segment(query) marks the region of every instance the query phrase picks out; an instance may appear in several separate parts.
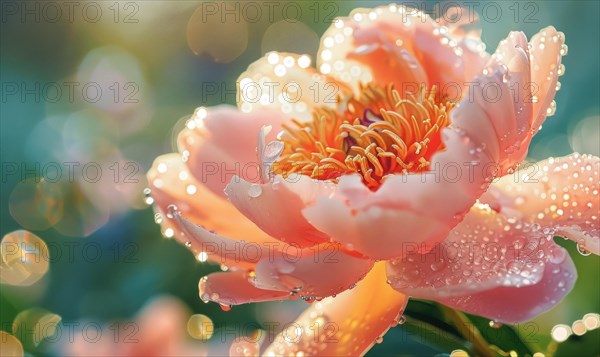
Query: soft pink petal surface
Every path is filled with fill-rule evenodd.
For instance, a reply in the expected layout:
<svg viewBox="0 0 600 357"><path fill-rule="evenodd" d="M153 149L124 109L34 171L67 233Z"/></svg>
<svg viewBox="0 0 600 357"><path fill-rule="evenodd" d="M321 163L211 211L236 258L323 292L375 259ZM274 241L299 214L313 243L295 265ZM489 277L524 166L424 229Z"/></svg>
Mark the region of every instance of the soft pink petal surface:
<svg viewBox="0 0 600 357"><path fill-rule="evenodd" d="M594 156L588 155L573 154L565 157L551 159L525 165L512 175L507 175L491 185L489 191L482 197L482 201L487 203L495 209L501 211L504 215L536 225L550 234L563 236L576 242L583 248L598 255L600 251L600 212L599 183L600 159Z"/></svg>
<svg viewBox="0 0 600 357"><path fill-rule="evenodd" d="M447 239L425 254L415 253L388 263L388 277L392 286L396 289L411 296L439 301L499 321L513 323L528 320L558 303L571 289L576 278L575 268L566 250L552 241L553 235L525 222L507 217L482 204L476 204L460 224L456 226ZM495 295L491 292L497 290L500 296L508 293L521 295L521 289L536 293L536 298L521 299L517 302L513 299L486 301ZM479 303L474 303L478 295Z"/></svg>
<svg viewBox="0 0 600 357"><path fill-rule="evenodd" d="M288 53L270 52L248 66L247 70L238 77L238 108L245 113L254 112L261 109L269 109L280 113L288 118L295 118L301 120L310 120L312 116L311 112L316 107L327 107L334 109L338 103L338 98L346 98L351 92L348 86L332 77L320 73L315 68L310 66L309 56Z"/></svg>
<svg viewBox="0 0 600 357"><path fill-rule="evenodd" d="M281 256L277 256L273 259L263 259L256 265L254 285L266 289L281 290L297 294L307 300L335 295L352 287L367 274L374 264L372 260L353 256L342 250L339 244L331 243L327 243L301 250L289 247L283 251Z"/></svg>
<svg viewBox="0 0 600 357"><path fill-rule="evenodd" d="M309 224L301 212L312 199L310 198L335 191L335 185L321 181L312 180L305 176L297 176L284 179L279 175L270 182L262 184L254 184L237 177L233 178L226 188L225 193L233 205L242 213L270 235L284 242L301 247L307 247L328 241L329 237Z"/></svg>
<svg viewBox="0 0 600 357"><path fill-rule="evenodd" d="M168 207L173 204L180 214L194 224L201 225L207 230L216 231L225 236L238 240L244 240L255 243L264 247L274 246L281 243L260 230L256 225L242 214L230 203L225 199L215 194L196 180L178 154L168 154L157 158L147 175L158 216L164 234L168 229L172 229L173 237L184 244L192 239L181 234L182 228L176 221L167 219ZM235 259L216 256L214 244L208 244L208 257L211 261L214 257L217 262L228 265L235 263ZM195 255L201 254L200 246L194 245L190 247ZM238 259L238 263L242 263L242 260Z"/></svg>
<svg viewBox="0 0 600 357"><path fill-rule="evenodd" d="M179 151L187 155L186 163L196 180L204 185L215 194L224 197L223 190L232 177L237 175L251 182L260 182L259 164L256 153L257 143L257 136L262 127L271 125L274 129L267 137L267 141L273 141L277 132L281 130L281 124L285 119L281 112L263 109L250 113L241 113L234 107L223 105L207 109L206 115L194 119L193 129L186 128L179 134L178 141Z"/></svg>
<svg viewBox="0 0 600 357"><path fill-rule="evenodd" d="M199 282L199 296L204 302L212 301L226 306L257 302L285 300L290 298L290 293L286 291L275 291L257 288L248 281L253 278L246 272L217 272L201 278Z"/></svg>
<svg viewBox="0 0 600 357"><path fill-rule="evenodd" d="M481 72L488 57L484 46L477 33L456 30L460 24L449 27L440 26L440 20L435 20L418 10L393 4L372 9L354 9L348 17L339 18L323 35L319 54L319 68L352 85L358 91L358 81L366 82L373 80L385 84L393 82L398 90L403 91L404 86L411 83L442 87L450 83L462 89L465 82Z"/></svg>

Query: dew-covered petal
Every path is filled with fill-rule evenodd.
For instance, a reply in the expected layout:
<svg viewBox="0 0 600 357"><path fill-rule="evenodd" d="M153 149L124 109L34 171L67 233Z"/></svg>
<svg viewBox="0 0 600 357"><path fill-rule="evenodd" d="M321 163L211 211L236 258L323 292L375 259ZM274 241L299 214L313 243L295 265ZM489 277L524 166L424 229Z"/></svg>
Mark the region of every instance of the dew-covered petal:
<svg viewBox="0 0 600 357"><path fill-rule="evenodd" d="M574 285L577 276L576 269L570 257L566 256L562 263L557 264L550 262L545 265L542 280L537 284L519 287L499 287L474 294L459 297L443 298L436 300L441 303L466 312L486 317L497 322L515 324L529 320L554 307L570 292Z"/></svg>
<svg viewBox="0 0 600 357"><path fill-rule="evenodd" d="M163 226L171 230L167 237L173 237L184 244L184 246L190 250L199 261L203 262L208 260L229 267L247 269L253 268L255 264L264 257L268 257L281 249L282 243L276 240L268 241L247 241L242 239L238 240L221 235L208 230L186 219L175 205L169 206L164 214L163 222Z"/></svg>
<svg viewBox="0 0 600 357"><path fill-rule="evenodd" d="M493 143L491 138L483 143L495 150L496 145L500 148L498 160L499 174L503 175L513 170L515 166L525 159L532 138L537 132L547 116L552 115L555 109L554 97L556 93L557 78L565 70L561 63L561 57L566 51L563 34L559 33L552 27L548 27L536 34L529 43L523 32L511 32L506 39L502 40L486 66L484 73L496 78L495 82L485 83L479 88L471 87L468 98L463 98L462 103L452 112L453 117L463 117L461 126L467 130L474 119L464 119L467 115L462 112L467 108L480 105L487 113L496 131L498 144ZM477 136L484 137L490 136L486 133Z"/></svg>
<svg viewBox="0 0 600 357"><path fill-rule="evenodd" d="M417 9L392 4L371 9L354 9L348 17L338 18L323 35L318 57L319 69L345 82L352 84L354 89L359 90L358 83L374 80L386 83L394 81L401 91L402 83L409 83L416 80L420 84L444 86L450 83L462 88L464 82L472 78L474 74L479 74L488 57L484 46L476 32L471 32L467 38L465 32L450 30ZM380 74L393 73L392 69L409 69L413 73L405 72L405 79L398 78L399 82ZM374 52L369 56L363 57L357 56L364 49L378 50L381 54L387 51L389 62L381 62L385 58ZM409 66L400 66L396 60L405 60Z"/></svg>
<svg viewBox="0 0 600 357"><path fill-rule="evenodd" d="M434 155L432 159L430 171L391 177L385 180L377 192L369 191L354 178L342 176L338 189L332 197L321 197L303 211L309 222L318 229L344 245L374 259L387 259L402 256L405 252L407 243L426 243L431 246L445 238L447 234L460 220L487 186L492 177L492 171L486 169L491 159L464 133L454 129L444 129L442 136L447 149Z"/></svg>
<svg viewBox="0 0 600 357"><path fill-rule="evenodd" d="M375 344L376 340L385 334L389 328L396 325L408 301L408 297L390 288L385 282L385 271L383 263L377 263L370 273L352 289L333 297L312 304L295 322L291 322L288 328L278 335L270 346L265 350L264 355L299 355L303 353L306 356L354 356L363 355Z"/></svg>
<svg viewBox="0 0 600 357"><path fill-rule="evenodd" d="M350 288L366 275L373 265L373 261L365 258L359 257L345 251L338 243L325 243L314 247L302 249L292 246L284 248L281 255L262 259L255 268L256 277L252 283L259 288L287 291L299 295L307 300L326 297L342 292Z"/></svg>
<svg viewBox="0 0 600 357"><path fill-rule="evenodd" d="M581 249L600 255L600 216L599 185L600 158L590 155L581 155L576 153L565 157L548 159L540 162L523 165L520 170L511 175L503 177L491 185L489 191L482 197L482 201L487 203L507 216L527 222L538 225L549 233L566 237L578 243Z"/></svg>
<svg viewBox="0 0 600 357"><path fill-rule="evenodd" d="M419 298L436 299L440 297L460 296L470 293L474 293L501 286L519 287L537 284L543 278L545 265L552 263L561 263L567 255L566 251L552 241L552 235L544 233L539 227L503 215L494 211L487 205L478 203L471 209L462 222L453 229L448 238L425 253L419 252L416 246L406 256L391 261L388 266L388 276L393 287L402 292Z"/></svg>
<svg viewBox="0 0 600 357"><path fill-rule="evenodd" d="M253 278L249 272L221 272L213 273L201 278L199 282L199 296L205 302L211 301L226 306L257 302L273 301L280 300L286 300L290 298L289 292L285 291L277 291L261 289L252 285L248 280Z"/></svg>
<svg viewBox="0 0 600 357"><path fill-rule="evenodd" d="M256 153L257 141L257 135L263 126L270 126L274 129L266 136L267 141L274 140L276 135L281 129L281 124L284 120L283 115L277 111L263 109L249 113L241 113L235 107L224 105L205 109L199 108L190 120L189 125L178 135L178 148L186 159L186 163L197 181L204 185L215 194L224 197L223 190L232 177L237 175L251 182L260 182L259 164Z"/></svg>
<svg viewBox="0 0 600 357"><path fill-rule="evenodd" d="M496 81L495 88L502 88L500 100L508 108L507 101L502 99L511 98L513 109L505 109L514 113L513 121L516 131L499 131L498 139L501 143L501 155L499 163L501 172L505 174L507 170L525 159L532 136L532 122L533 104L536 100L536 84L532 82L528 44L525 34L521 32L511 32L506 39L501 40L490 61L487 71L496 73L496 78L502 78ZM501 123L499 119L507 119L507 115L499 118L492 118L498 127L512 126L511 124ZM487 91L488 98L487 103L495 102L492 98L494 90Z"/></svg>
<svg viewBox="0 0 600 357"><path fill-rule="evenodd" d="M440 26L440 31L448 34L450 38L457 42L455 48L455 52L461 56L464 63L464 68L463 78L468 81L481 74L486 62L489 58L489 54L485 51L486 47L484 42L481 39L481 34L480 19L477 13L456 4L453 6L445 6L446 12L434 21ZM442 30L445 26L446 30Z"/></svg>
<svg viewBox="0 0 600 357"><path fill-rule="evenodd" d="M532 126L533 130L537 131L547 117L554 114L555 108L554 98L557 90L558 77L564 74L565 69L562 63L562 56L566 55L568 50L565 43L565 37L563 33L556 30L552 25L543 29L532 37L530 43L531 77L532 82L537 86L536 91L537 100L533 104L533 122Z"/></svg>
<svg viewBox="0 0 600 357"><path fill-rule="evenodd" d="M363 64L368 67L373 77L374 82L383 84L392 83L401 96L405 96L407 92L417 93L421 85L428 85L427 75L416 58L406 49L398 47L395 43L390 43L387 38L376 33L372 35L380 38L369 41L370 44L364 44L358 47L347 55L348 60L354 60ZM336 62L335 65L341 62Z"/></svg>
<svg viewBox="0 0 600 357"><path fill-rule="evenodd" d="M466 132L470 138L481 145L489 154L495 164L489 169L500 172L500 167L510 143L507 136L516 134L516 124L513 98L508 86L502 80L502 74L498 73L490 76L480 76L471 84L467 100L463 100L450 114L452 123ZM492 95L498 99L490 100Z"/></svg>
<svg viewBox="0 0 600 357"><path fill-rule="evenodd" d="M239 110L244 113L250 113L265 107L288 117L292 117L301 120L308 120L312 118L312 112L315 107L328 107L334 110L337 105L339 97L347 97L350 93L350 89L344 84L333 78L321 73L314 68L310 66L311 61L309 55L299 55L290 53L271 52L249 65L246 71L242 73L238 79L238 92L237 102Z"/></svg>
<svg viewBox="0 0 600 357"><path fill-rule="evenodd" d="M314 180L302 175L295 175L285 179L277 175L272 181L262 184L251 183L235 176L225 189L225 193L233 205L249 219L270 235L284 242L301 247L306 247L328 241L328 236L313 227L300 212L319 195L325 195L335 190L335 185L322 181Z"/></svg>
<svg viewBox="0 0 600 357"><path fill-rule="evenodd" d="M161 226L164 235L176 237L183 245L189 240L179 234L179 227L167 219L168 207L173 204L186 219L195 224L203 226L206 230L215 231L222 235L237 240L245 240L263 245L278 241L265 233L236 209L230 202L214 193L196 180L178 154L167 154L157 158L147 174L152 198L154 202L156 214L155 219ZM195 255L201 252L195 250Z"/></svg>
<svg viewBox="0 0 600 357"><path fill-rule="evenodd" d="M397 290L414 297L439 301L455 307L500 321L513 323L527 320L557 304L571 289L576 278L574 266L566 250L552 241L553 235L545 233L539 227L503 215L482 204L476 204L445 241L424 254L416 252L389 262L387 271L390 284ZM522 291L536 292L535 298L521 299ZM498 291L504 299L496 299L492 291ZM476 299L482 299L480 303L471 305ZM507 296L507 291L518 298Z"/></svg>

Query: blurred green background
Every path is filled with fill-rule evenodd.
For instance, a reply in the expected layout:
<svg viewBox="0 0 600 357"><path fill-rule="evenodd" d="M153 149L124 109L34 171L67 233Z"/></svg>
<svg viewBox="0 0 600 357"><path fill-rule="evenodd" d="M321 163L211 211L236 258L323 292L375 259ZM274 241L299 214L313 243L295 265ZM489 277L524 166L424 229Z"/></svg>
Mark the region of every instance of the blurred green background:
<svg viewBox="0 0 600 357"><path fill-rule="evenodd" d="M271 20L264 14L256 22L242 21L225 24L235 31L219 34L229 40L218 44L204 40L223 30L218 24L204 32L188 31L188 22L201 3L196 1L80 2L69 12L63 3L56 3L62 14L40 2L2 2L1 23L1 65L2 98L0 111L2 178L0 214L2 236L17 229L28 229L40 236L50 247L50 272L31 287L1 286L0 328L8 332L17 313L38 306L59 315L63 322L86 320L99 321L130 320L150 298L166 293L180 299L193 313L209 315L216 326L259 321L278 313L296 316L306 305L301 302L238 306L225 313L216 304L203 304L198 297L198 278L220 267L199 263L187 250L174 241L162 238L151 209L143 202L144 174L156 156L173 151L173 138L196 107L235 102L235 95L222 90L234 91L236 78L248 65L270 50L306 53L315 58L319 38L332 16L345 16L355 7L374 7L387 1L295 2L303 12L293 23L277 6ZM556 94L557 110L534 139L529 154L532 161L577 152L600 155L600 49L600 6L598 1L505 1L495 3L503 15L495 16L495 6L480 20L488 53L512 30L522 30L529 37L548 24L565 33L569 52L563 60L567 72L560 78L561 90ZM572 244L566 244L578 267L579 279L572 293L553 310L535 319L535 328L516 329L536 346L547 346L552 326L560 323L569 325L589 312L600 313L599 262L597 256L581 257ZM371 351L371 355L431 355L450 352L441 345L429 342L404 325L394 329ZM56 177L53 162L62 165L65 179L65 162L100 162L106 179L90 185L76 175L74 181L57 183L48 195L40 197L35 172ZM31 355L61 355L57 344L43 343L37 347L24 342ZM418 317L437 307L411 301L408 316ZM224 86L218 94L207 93L207 82ZM598 356L597 336L587 351ZM471 2L480 14L487 3ZM425 9L433 11L435 2L425 2ZM112 180L118 162L118 185ZM208 49L218 61L206 54L194 54ZM23 183L23 167L31 172ZM57 206L63 210L61 215L52 215ZM234 8L234 2L216 2ZM47 221L35 218L46 213ZM575 335L573 343L584 343ZM86 83L95 83L91 88L84 88ZM95 94L98 85L103 94ZM291 9L287 15L297 17ZM93 167L87 173L94 176Z"/></svg>

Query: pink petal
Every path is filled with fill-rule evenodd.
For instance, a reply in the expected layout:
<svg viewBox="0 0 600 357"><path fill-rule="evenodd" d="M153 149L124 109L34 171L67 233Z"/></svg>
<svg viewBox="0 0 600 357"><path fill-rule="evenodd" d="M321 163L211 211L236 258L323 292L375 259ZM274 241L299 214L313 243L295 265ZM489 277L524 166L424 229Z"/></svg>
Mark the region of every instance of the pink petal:
<svg viewBox="0 0 600 357"><path fill-rule="evenodd" d="M217 195L224 197L223 190L232 177L237 175L251 182L260 182L259 163L256 155L257 135L263 126L271 125L274 129L268 137L268 141L274 140L276 133L281 130L281 124L284 120L283 114L276 111L261 110L248 114L239 112L234 107L223 105L207 109L206 114L199 112L195 113L196 119L192 118L194 124L190 125L180 133L178 139L179 150L187 156L186 162L191 172L197 180Z"/></svg>
<svg viewBox="0 0 600 357"><path fill-rule="evenodd" d="M380 38L369 41L370 44L364 44L358 47L353 51L347 54L347 58L362 63L369 68L373 76L374 82L384 85L388 83L393 83L395 87L402 96L408 91L417 92L421 84L425 85L428 83L426 74L419 63L410 52L390 42L385 38Z"/></svg>
<svg viewBox="0 0 600 357"><path fill-rule="evenodd" d="M239 178L234 177L224 191L229 199L236 208L270 235L284 242L301 247L306 247L328 241L328 236L313 227L304 217L300 211L312 202L310 197L315 197L325 191L332 191L336 188L333 184L322 181L313 180L305 176L300 176L284 179L280 176L276 177L273 182L262 184L254 184Z"/></svg>
<svg viewBox="0 0 600 357"><path fill-rule="evenodd" d="M258 288L249 283L250 275L246 272L217 272L201 278L199 282L199 296L205 302L213 301L225 306L234 305L238 305L248 303L269 301L286 300L290 298L289 292L266 290Z"/></svg>
<svg viewBox="0 0 600 357"><path fill-rule="evenodd" d="M526 36L521 32L511 32L508 37L500 42L496 51L492 57L491 62L497 62L496 67L503 76L503 96L508 94L507 88L512 88L510 97L514 107L513 111L516 131L510 132L499 132L498 140L502 141L506 144L501 148L500 166L503 173L516 164L524 160L526 156L532 136L532 114L534 98L536 91L536 84L531 81L531 72L528 45Z"/></svg>
<svg viewBox="0 0 600 357"><path fill-rule="evenodd" d="M242 112L247 113L266 108L281 113L286 117L309 121L312 117L312 112L315 107L328 107L334 110L338 103L338 97L347 97L351 91L346 85L331 77L322 74L313 67L309 67L310 61L308 56L288 53L270 52L263 57L249 65L246 71L242 73L238 79L238 107Z"/></svg>
<svg viewBox="0 0 600 357"><path fill-rule="evenodd" d="M478 14L466 8L459 6L446 6L446 13L442 16L437 18L435 21L441 28L446 26L448 33L448 38L457 42L456 48L460 49L459 52L464 64L464 71L463 78L468 81L481 74L486 62L490 56L485 50L486 46L481 39L481 29L479 26L480 20Z"/></svg>
<svg viewBox="0 0 600 357"><path fill-rule="evenodd" d="M573 287L577 276L575 266L568 256L561 264L547 264L544 270L544 277L538 284L522 287L500 287L471 295L451 298L444 298L437 300L444 304L470 313L487 317L498 322L514 324L529 320L552 308L566 296Z"/></svg>
<svg viewBox="0 0 600 357"><path fill-rule="evenodd" d="M557 90L558 77L564 74L564 67L561 68L562 57L566 52L565 38L563 33L557 32L554 27L550 26L543 29L531 38L531 42L531 80L538 86L536 94L538 101L533 104L533 129L537 131L548 116L553 114L555 110L552 103Z"/></svg>
<svg viewBox="0 0 600 357"><path fill-rule="evenodd" d="M174 232L173 237L177 239L184 245L189 239L180 234L180 227L166 217L169 205L175 205L181 214L195 224L202 225L207 230L217 231L221 234L238 240L242 239L262 245L267 245L277 243L277 241L262 231L251 221L245 217L227 200L216 195L195 179L190 173L178 154L169 154L158 157L147 174L152 194L161 223L163 232L170 228ZM201 250L193 250L195 255L199 254ZM208 255L211 260L214 255ZM237 224L230 224L233 220Z"/></svg>
<svg viewBox="0 0 600 357"><path fill-rule="evenodd" d="M600 254L600 240L599 236L600 228L600 206L598 197L599 187L598 173L600 169L600 158L589 155L581 155L576 153L562 158L553 158L533 164L526 165L514 174L503 177L491 185L489 191L482 199L491 206L508 216L534 224L538 225L550 234L561 235L578 243L582 248L596 254Z"/></svg>
<svg viewBox="0 0 600 357"><path fill-rule="evenodd" d="M272 344L265 350L264 355L297 355L301 352L306 356L356 356L365 354L375 343L376 339L386 333L389 328L396 325L408 301L408 297L397 292L385 284L385 273L383 263L378 263L368 275L353 289L345 292L334 298L327 298L322 301L313 303L296 321L286 325L286 329L276 337Z"/></svg>
<svg viewBox="0 0 600 357"><path fill-rule="evenodd" d="M461 85L475 75L480 73L488 57L483 44L475 32L468 33L451 30L441 26L427 15L415 9L393 4L372 9L354 9L347 18L340 18L323 34L319 55L319 69L331 72L334 77L353 85L355 90L359 90L358 83L374 80L386 84L393 81L399 90L403 89L403 83L435 84L442 88L449 83ZM363 57L356 56L364 49L371 48L371 55ZM392 69L399 70L397 77L389 77L389 73L395 73ZM401 65L402 60L407 64Z"/></svg>
<svg viewBox="0 0 600 357"><path fill-rule="evenodd" d="M513 323L527 320L557 304L572 288L576 275L572 261L565 250L552 241L553 235L549 235L525 222L506 217L493 211L487 205L477 204L444 242L438 245L424 255L417 252L391 262L388 266L388 278L394 288L410 296L434 300L500 321ZM520 298L523 294L531 297L531 292L535 292L534 297ZM502 299L495 297L494 292L498 292ZM519 299L509 297L508 292Z"/></svg>
<svg viewBox="0 0 600 357"><path fill-rule="evenodd" d="M509 133L515 133L516 127L512 96L508 88L502 81L501 75L497 74L492 76L482 76L477 78L470 87L467 99L462 101L450 114L452 123L466 132L470 138L486 149L493 161L499 163L507 148L506 141L498 139ZM490 101L485 88L499 88L498 101ZM496 165L492 169L497 170Z"/></svg>
<svg viewBox="0 0 600 357"><path fill-rule="evenodd" d="M453 111L453 118L463 116L462 127L473 134L477 131L471 125L474 119L465 119L469 114L461 113L477 104L488 113L497 134L496 143L489 132L474 134L495 153L496 147L500 149L497 161L501 175L512 171L516 165L525 159L531 140L547 116L553 113L555 105L553 101L559 73L564 36L550 26L534 36L529 44L523 32L511 32L508 37L500 42L496 51L490 60L484 73L492 73L502 78L493 83L496 88L491 91L493 98L487 98L482 88L475 91L475 102L469 94L469 103L463 99L460 106ZM508 105L509 99L513 102L512 108ZM495 95L499 90L500 95L497 100ZM498 110L501 106L505 110Z"/></svg>
<svg viewBox="0 0 600 357"><path fill-rule="evenodd" d="M174 230L174 235L178 240L183 241L185 246L195 254L201 262L208 259L214 262L228 266L246 268L251 268L259 261L265 257L271 256L280 250L283 245L279 242L248 242L244 240L236 240L213 233L193 223L181 216L181 213L176 206L170 206L167 210L165 221L170 228Z"/></svg>
<svg viewBox="0 0 600 357"><path fill-rule="evenodd" d="M310 300L334 295L342 292L352 287L370 271L374 261L350 255L341 249L340 244L326 243L317 246L301 250L292 246L283 250L281 255L262 259L257 265L255 271L256 275L253 284L258 287L266 289L280 290L299 294L303 299Z"/></svg>

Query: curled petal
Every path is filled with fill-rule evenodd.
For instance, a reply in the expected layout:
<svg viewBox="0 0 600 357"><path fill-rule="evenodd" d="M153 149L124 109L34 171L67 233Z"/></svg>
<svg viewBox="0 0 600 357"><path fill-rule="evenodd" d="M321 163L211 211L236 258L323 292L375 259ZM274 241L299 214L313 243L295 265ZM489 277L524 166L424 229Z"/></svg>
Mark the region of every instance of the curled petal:
<svg viewBox="0 0 600 357"><path fill-rule="evenodd" d="M385 271L383 263L377 263L371 272L351 290L345 292L333 298L327 298L322 301L313 303L297 320L275 338L274 342L265 350L264 355L297 355L301 352L305 355L336 356L355 356L362 355L374 345L377 338L383 335L391 326L395 326L408 301L408 297L395 291L385 283Z"/></svg>
<svg viewBox="0 0 600 357"><path fill-rule="evenodd" d="M562 158L552 158L539 162L525 165L513 175L503 177L491 185L489 190L481 200L510 217L538 225L549 234L564 236L578 243L581 249L600 254L600 225L599 184L598 175L600 168L600 158L589 155L581 155L576 153Z"/></svg>
<svg viewBox="0 0 600 357"><path fill-rule="evenodd" d="M489 114L485 120L491 120L497 136L495 141L488 132L473 135L494 152L499 148L497 160L500 176L513 170L515 166L525 159L532 138L537 132L547 116L553 114L555 107L554 99L558 77L564 69L561 63L561 52L564 52L564 36L550 26L534 36L529 44L523 32L511 32L508 37L500 42L496 51L489 61L484 73L491 73L495 81L484 83L480 77L475 85L488 85L478 89L471 86L468 97L464 98L452 114L453 120L461 127L467 130L475 119L466 117L478 106ZM497 110L500 106L505 109ZM490 91L491 86L495 89Z"/></svg>
<svg viewBox="0 0 600 357"><path fill-rule="evenodd" d="M466 132L470 138L481 145L487 151L494 162L499 163L492 168L500 174L500 168L513 140L504 140L510 135L516 135L517 130L513 100L509 87L505 84L501 72L490 76L480 76L470 86L467 98L462 100L460 104L451 112L452 123ZM497 92L489 89L494 88Z"/></svg>
<svg viewBox="0 0 600 357"><path fill-rule="evenodd" d="M291 246L284 250L281 256L263 259L256 265L254 285L261 288L285 291L300 295L307 300L335 295L352 287L367 274L373 265L373 261L368 259L353 256L343 251L339 244L327 243L302 250Z"/></svg>
<svg viewBox="0 0 600 357"><path fill-rule="evenodd" d="M260 166L256 155L257 135L263 126L271 126L275 129L266 137L267 141L274 140L276 134L281 128L281 124L285 119L279 111L260 110L249 114L238 112L235 107L222 105L195 114L194 124L189 126L180 133L178 139L179 151L183 153L190 171L199 183L204 185L215 194L224 197L223 190L232 177L237 175L251 182L260 182Z"/></svg>
<svg viewBox="0 0 600 357"><path fill-rule="evenodd" d="M513 323L528 320L556 305L573 287L576 277L574 266L566 250L552 241L553 235L544 233L540 228L505 216L494 211L488 205L476 204L445 241L424 254L416 252L403 258L392 261L388 264L388 278L395 289L414 297L435 300L463 310L485 316L498 321ZM509 294L528 295L515 304L513 299L507 298ZM527 292L536 292L535 297L531 297ZM495 297L495 291L503 298Z"/></svg>
<svg viewBox="0 0 600 357"><path fill-rule="evenodd" d="M258 288L249 283L250 275L246 272L217 272L201 278L199 282L199 294L201 299L205 302L212 301L226 306L233 305L238 305L248 303L269 301L286 300L290 298L289 292L266 290Z"/></svg>
<svg viewBox="0 0 600 357"><path fill-rule="evenodd" d="M301 212L312 200L311 198L334 190L335 186L330 183L314 180L302 175L297 177L284 179L280 176L275 177L273 181L262 184L254 184L239 178L234 177L224 191L229 199L236 208L266 232L281 241L301 247L306 247L328 241L328 236L314 228L304 217Z"/></svg>

